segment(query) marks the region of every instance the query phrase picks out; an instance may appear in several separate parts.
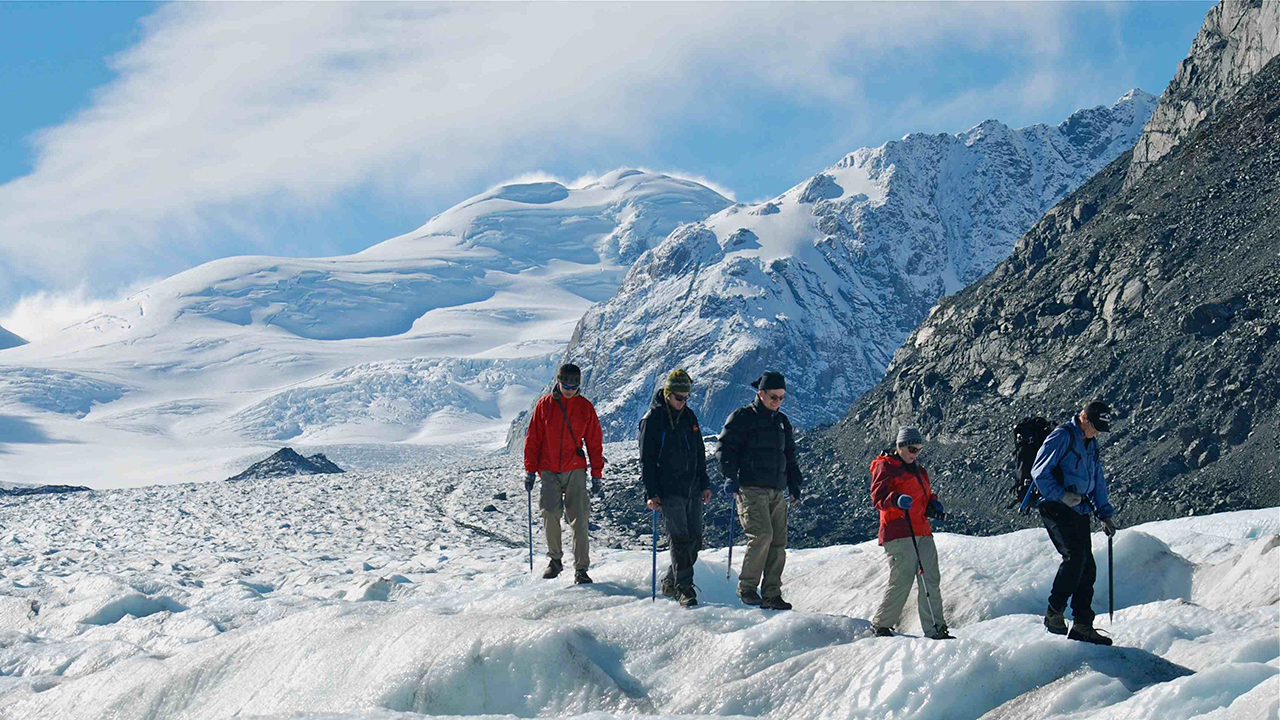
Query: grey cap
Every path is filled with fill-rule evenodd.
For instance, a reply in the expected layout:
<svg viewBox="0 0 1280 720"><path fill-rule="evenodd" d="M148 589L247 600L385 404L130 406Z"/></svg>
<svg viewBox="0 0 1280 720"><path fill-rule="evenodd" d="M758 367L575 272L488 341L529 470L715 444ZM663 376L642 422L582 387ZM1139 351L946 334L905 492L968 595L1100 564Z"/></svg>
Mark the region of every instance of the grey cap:
<svg viewBox="0 0 1280 720"><path fill-rule="evenodd" d="M914 427L901 427L898 432L896 445L900 446L921 445L925 442L922 434L918 428Z"/></svg>

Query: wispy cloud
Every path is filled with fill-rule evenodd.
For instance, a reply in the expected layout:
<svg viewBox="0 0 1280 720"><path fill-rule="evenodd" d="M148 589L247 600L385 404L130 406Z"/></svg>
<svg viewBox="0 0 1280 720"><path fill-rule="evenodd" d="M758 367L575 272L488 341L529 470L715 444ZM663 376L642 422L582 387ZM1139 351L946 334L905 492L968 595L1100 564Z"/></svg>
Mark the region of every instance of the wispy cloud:
<svg viewBox="0 0 1280 720"><path fill-rule="evenodd" d="M761 106L788 108L782 115L825 114L852 128L893 110L867 98L867 80L902 58L998 48L1024 62L1014 74L1040 93L1041 71L1057 62L1071 41L1064 4L869 3L865 4L619 4L184 3L165 6L145 20L145 39L113 61L119 79L100 90L87 111L36 136L34 172L0 187L0 307L18 282L50 288L118 286L145 275L232 253L271 252L286 242L269 234L267 218L332 205L356 187L395 197L464 199L465 191L539 167L690 166L690 155L655 159L649 149L691 127L749 129L765 143L785 144L787 127L757 126Z"/></svg>

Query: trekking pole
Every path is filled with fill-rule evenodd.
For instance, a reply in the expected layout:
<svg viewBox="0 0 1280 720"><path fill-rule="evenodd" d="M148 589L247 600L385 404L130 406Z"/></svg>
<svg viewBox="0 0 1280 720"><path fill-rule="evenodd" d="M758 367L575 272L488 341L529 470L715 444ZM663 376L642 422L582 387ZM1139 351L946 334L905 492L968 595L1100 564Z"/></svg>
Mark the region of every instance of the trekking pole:
<svg viewBox="0 0 1280 720"><path fill-rule="evenodd" d="M924 569L920 558L918 546L914 530L908 511L904 510L902 511L907 522L913 545L917 559L917 578L920 589L924 592L929 609L931 618L934 628L939 627L932 606L931 595L928 590L927 585L924 581Z"/></svg>
<svg viewBox="0 0 1280 720"><path fill-rule="evenodd" d="M1110 626L1114 624L1114 585L1113 562L1113 539L1112 535L1108 535L1107 539L1108 543L1108 582L1109 612L1110 616L1109 621Z"/></svg>
<svg viewBox="0 0 1280 720"><path fill-rule="evenodd" d="M728 548L728 556L726 572L726 580L731 580L732 557L732 553L734 542L734 501L731 497L730 501L729 516Z"/></svg>
<svg viewBox="0 0 1280 720"><path fill-rule="evenodd" d="M529 550L529 565L531 576L534 571L533 548L532 515L531 490L527 490L528 502L528 528Z"/></svg>
<svg viewBox="0 0 1280 720"><path fill-rule="evenodd" d="M652 531L653 535L652 552L651 596L651 601L656 601L656 571L657 541L658 527L657 522L658 510L652 511Z"/></svg>

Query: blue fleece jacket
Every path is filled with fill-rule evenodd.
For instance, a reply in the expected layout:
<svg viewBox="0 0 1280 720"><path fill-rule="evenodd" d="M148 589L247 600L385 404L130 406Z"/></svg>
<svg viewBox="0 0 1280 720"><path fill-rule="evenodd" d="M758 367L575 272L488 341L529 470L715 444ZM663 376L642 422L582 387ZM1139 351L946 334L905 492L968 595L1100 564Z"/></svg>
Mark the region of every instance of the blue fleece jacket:
<svg viewBox="0 0 1280 720"><path fill-rule="evenodd" d="M1100 520L1112 517L1115 511L1108 499L1107 483L1099 457L1097 437L1087 443L1077 417L1067 423L1055 429L1045 440L1038 452L1031 472L1032 478L1041 497L1040 502L1061 502L1065 490L1072 490L1086 499L1072 509L1085 516L1093 509ZM1054 469L1061 469L1060 478L1055 477Z"/></svg>

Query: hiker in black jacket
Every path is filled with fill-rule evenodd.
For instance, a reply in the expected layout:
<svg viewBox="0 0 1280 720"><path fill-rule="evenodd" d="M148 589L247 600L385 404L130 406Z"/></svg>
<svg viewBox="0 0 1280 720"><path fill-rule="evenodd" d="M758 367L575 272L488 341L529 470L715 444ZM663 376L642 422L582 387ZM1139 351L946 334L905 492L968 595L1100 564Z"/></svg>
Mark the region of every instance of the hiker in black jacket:
<svg viewBox="0 0 1280 720"><path fill-rule="evenodd" d="M766 372L751 385L759 390L754 402L733 412L728 419L719 441L718 453L722 472L728 480L727 491L735 496L740 521L748 540L739 579L738 595L746 605L759 605L765 609L788 610L793 606L781 597L781 577L785 565L788 507L783 494L787 491L793 504L800 502L802 478L795 457L794 433L788 418L779 409L786 394L784 377L780 372Z"/></svg>
<svg viewBox="0 0 1280 720"><path fill-rule="evenodd" d="M649 510L662 510L670 539L671 564L663 581L663 595L677 599L682 606L691 607L698 604L693 583L694 567L703 539L703 503L710 501L709 479L705 465L705 449L697 416L687 405L692 386L691 378L684 369L676 369L669 374L664 387L657 392L647 413L640 423L641 476Z"/></svg>

